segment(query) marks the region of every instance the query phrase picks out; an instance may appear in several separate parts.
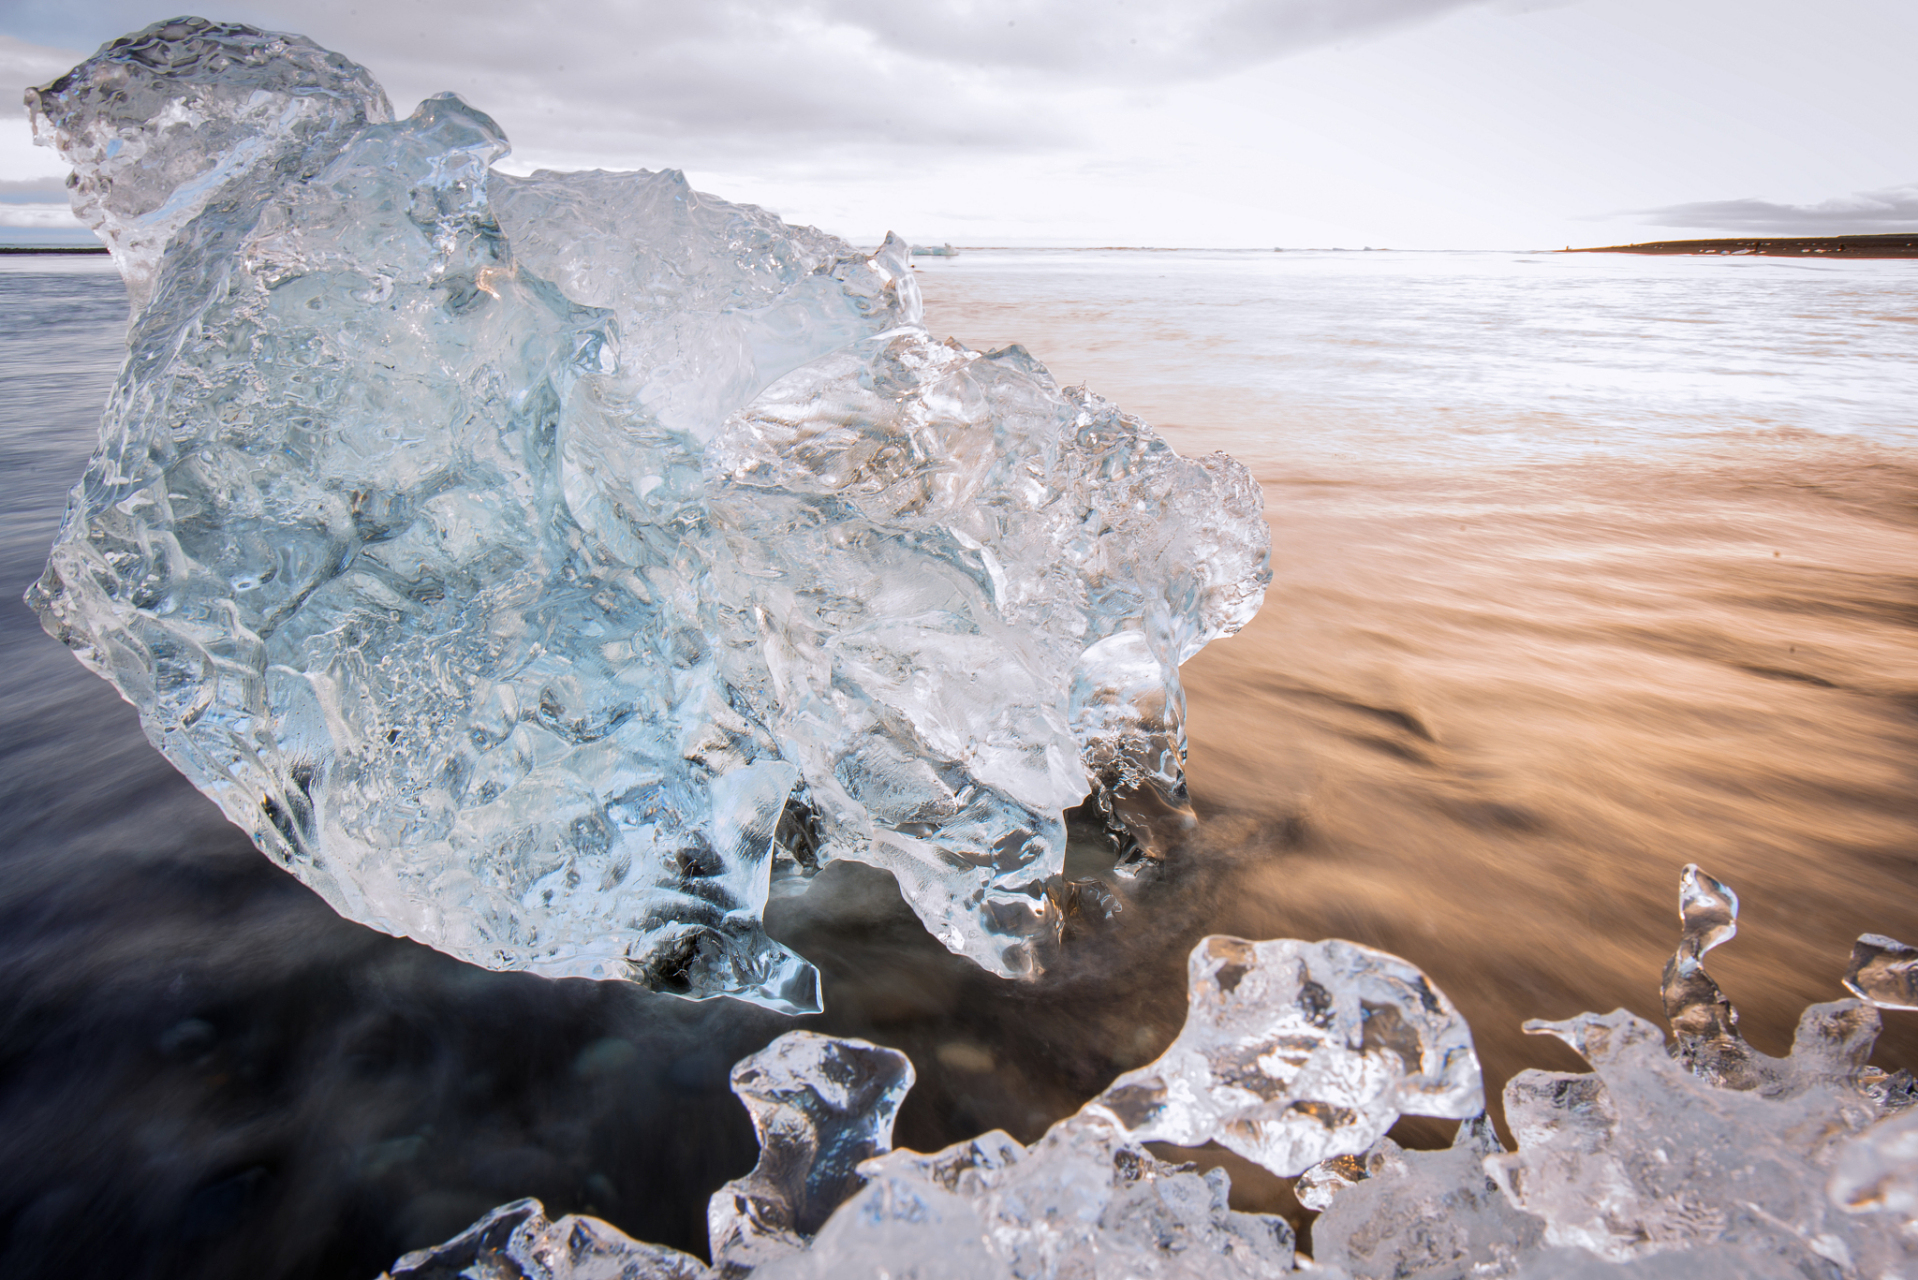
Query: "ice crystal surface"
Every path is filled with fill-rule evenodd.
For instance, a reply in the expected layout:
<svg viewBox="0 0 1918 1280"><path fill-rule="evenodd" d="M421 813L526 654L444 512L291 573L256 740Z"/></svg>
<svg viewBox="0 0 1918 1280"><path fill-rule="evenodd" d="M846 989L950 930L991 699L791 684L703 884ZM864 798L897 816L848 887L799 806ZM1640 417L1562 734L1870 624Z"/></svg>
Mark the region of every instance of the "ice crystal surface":
<svg viewBox="0 0 1918 1280"><path fill-rule="evenodd" d="M1349 942L1249 941L1214 935L1196 947L1189 961L1189 1009L1181 1034L1157 1061L1122 1076L1090 1106L1108 1114L1136 1139L1192 1146L1215 1140L1284 1177L1330 1158L1365 1152L1402 1113L1465 1119L1484 1109L1480 1070L1469 1029L1447 998L1414 967L1397 957Z"/></svg>
<svg viewBox="0 0 1918 1280"><path fill-rule="evenodd" d="M714 1276L728 1280L838 1280L842 1277L1083 1278L1087 1280L1252 1280L1294 1268L1293 1231L1283 1218L1232 1211L1227 1174L1159 1160L1097 1101L1061 1121L1029 1148L999 1130L931 1154L889 1149L893 1117L914 1076L903 1055L860 1041L792 1031L734 1067L733 1087L751 1114L763 1147L757 1167L713 1196L709 1214ZM502 1207L448 1244L408 1256L394 1275L453 1275L474 1262L478 1241L500 1252L515 1229L531 1240L557 1239L572 1222L577 1238L593 1244L625 1239L609 1225L582 1218L549 1225L529 1201ZM658 1271L656 1247L630 1242L637 1278L702 1273ZM497 1274L554 1279L600 1273L504 1271ZM1350 972L1327 972L1328 982L1350 981ZM1382 1117L1390 1106L1376 1097L1369 1105ZM1211 938L1200 949L1235 940ZM1335 985L1332 999L1351 994Z"/></svg>
<svg viewBox="0 0 1918 1280"><path fill-rule="evenodd" d="M638 1242L599 1219L574 1214L550 1221L538 1200L524 1199L497 1208L449 1242L403 1256L380 1280L690 1280L708 1280L712 1271L697 1259L669 1248Z"/></svg>
<svg viewBox="0 0 1918 1280"><path fill-rule="evenodd" d="M1486 1167L1515 1205L1543 1220L1547 1244L1579 1248L1618 1263L1664 1252L1735 1249L1774 1259L1814 1276L1829 1262L1854 1274L1880 1276L1910 1265L1908 1242L1890 1223L1841 1212L1825 1191L1838 1140L1867 1129L1880 1115L1867 1092L1857 1087L1877 1024L1875 1012L1852 1001L1807 1009L1790 1060L1789 1087L1771 1091L1722 1087L1689 1071L1668 1052L1662 1032L1630 1013L1587 1014L1565 1022L1528 1024L1528 1029L1560 1037L1594 1065L1592 1076L1524 1071L1507 1086L1504 1102L1520 1150L1486 1159Z"/></svg>
<svg viewBox="0 0 1918 1280"><path fill-rule="evenodd" d="M750 1114L762 1148L754 1171L725 1185L711 1199L708 1216L711 1251L715 1267L724 1275L743 1274L768 1261L802 1249L840 1203L864 1184L859 1163L890 1151L893 1120L915 1076L905 1055L858 1040L828 1037L808 1032L790 1032L734 1066L730 1083Z"/></svg>
<svg viewBox="0 0 1918 1280"><path fill-rule="evenodd" d="M762 930L774 878L797 883L834 857L882 866L944 944L1001 976L1031 975L1057 925L1064 810L1096 788L1116 815L1184 810L1181 661L1251 618L1262 596L1269 538L1256 485L1230 458L1181 459L1143 423L1053 378L1018 347L982 355L925 332L905 244L871 252L691 190L677 173L497 174L508 144L490 118L448 94L396 122L366 71L301 39L183 18L117 41L29 100L36 135L75 166L75 208L112 244L136 301L128 360L45 574L29 595L47 628L135 704L154 743L268 852L345 915L490 967L633 979L678 995L735 995L790 1012L817 1008L817 973Z"/></svg>
<svg viewBox="0 0 1918 1280"><path fill-rule="evenodd" d="M1235 1212L1228 1207L1229 1181L1222 1171L1166 1163L1143 1149L1105 1115L1088 1109L1059 1123L1029 1149L998 1131L929 1156L901 1150L861 1166L868 1184L829 1220L808 1250L754 1273L761 1280L831 1280L847 1276L998 1277L1084 1277L1088 1280L1253 1280L1292 1268L1292 1230L1282 1218Z"/></svg>
<svg viewBox="0 0 1918 1280"><path fill-rule="evenodd" d="M1385 1280L1414 1276L1443 1280L1510 1277L1541 1248L1543 1222L1511 1205L1483 1169L1485 1156L1504 1153L1490 1122L1481 1116L1461 1124L1454 1145L1442 1151L1405 1151L1385 1137L1361 1157L1343 1156L1308 1170L1296 1186L1302 1204L1322 1212L1313 1224L1314 1259L1321 1267L1360 1280Z"/></svg>
<svg viewBox="0 0 1918 1280"><path fill-rule="evenodd" d="M1503 1102L1518 1150L1502 1152L1486 1125L1468 1123L1448 1152L1400 1152L1387 1140L1361 1157L1321 1165L1300 1178L1300 1194L1325 1209L1313 1228L1317 1260L1326 1270L1358 1280L1389 1276L1453 1280L1476 1276L1555 1280L1572 1277L1885 1277L1918 1274L1913 1171L1918 1155L1908 1114L1909 1085L1866 1064L1879 1026L1877 1010L1854 999L1807 1008L1788 1058L1772 1058L1750 1047L1736 1031L1736 1011L1701 963L1703 954L1735 935L1738 900L1731 888L1689 865L1680 884L1681 942L1661 984L1674 1039L1624 1010L1526 1027L1564 1040L1594 1067L1590 1074L1524 1071L1506 1085Z"/></svg>
<svg viewBox="0 0 1918 1280"><path fill-rule="evenodd" d="M1912 1233L1912 1224L1918 1223L1918 1110L1908 1110L1840 1143L1828 1187L1833 1201L1848 1213L1882 1215L1903 1225L1908 1238Z"/></svg>

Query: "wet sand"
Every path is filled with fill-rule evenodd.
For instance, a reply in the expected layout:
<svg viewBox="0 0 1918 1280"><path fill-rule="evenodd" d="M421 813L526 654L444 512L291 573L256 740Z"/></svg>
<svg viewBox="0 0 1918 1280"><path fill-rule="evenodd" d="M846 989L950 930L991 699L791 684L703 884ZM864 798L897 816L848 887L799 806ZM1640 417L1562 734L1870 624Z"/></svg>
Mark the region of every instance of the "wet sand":
<svg viewBox="0 0 1918 1280"><path fill-rule="evenodd" d="M1918 258L1918 236L1907 234L1880 234L1813 237L1724 238L1664 241L1575 249L1568 248L1563 252L1596 253L1745 255L1789 257L1831 255L1853 258Z"/></svg>

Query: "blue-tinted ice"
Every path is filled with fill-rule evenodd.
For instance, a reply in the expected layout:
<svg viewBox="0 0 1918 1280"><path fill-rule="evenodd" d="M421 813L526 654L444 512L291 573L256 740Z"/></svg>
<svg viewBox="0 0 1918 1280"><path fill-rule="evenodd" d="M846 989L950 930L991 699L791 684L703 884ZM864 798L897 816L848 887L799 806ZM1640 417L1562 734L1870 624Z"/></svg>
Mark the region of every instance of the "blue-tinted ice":
<svg viewBox="0 0 1918 1280"><path fill-rule="evenodd" d="M905 244L872 252L690 190L678 173L497 174L507 143L488 117L446 94L397 122L365 70L300 38L181 18L115 42L28 101L37 135L75 166L74 208L114 250L135 302L127 363L33 604L48 628L135 704L154 743L264 849L347 916L490 967L625 978L688 996L734 995L793 1012L818 1007L817 974L762 930L771 882L843 857L885 868L944 945L1000 975L1028 975L1059 916L1045 888L1063 869L1062 812L1089 793L1183 806L1181 661L1249 620L1262 600L1269 540L1257 485L1229 458L1181 459L1142 422L1055 380L1019 347L982 355L926 333Z"/></svg>

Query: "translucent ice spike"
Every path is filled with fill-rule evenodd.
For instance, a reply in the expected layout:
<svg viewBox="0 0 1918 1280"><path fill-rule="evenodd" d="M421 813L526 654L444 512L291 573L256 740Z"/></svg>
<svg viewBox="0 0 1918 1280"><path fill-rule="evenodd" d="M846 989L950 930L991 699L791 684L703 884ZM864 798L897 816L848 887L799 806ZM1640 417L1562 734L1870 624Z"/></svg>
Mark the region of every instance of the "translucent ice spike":
<svg viewBox="0 0 1918 1280"><path fill-rule="evenodd" d="M1864 934L1854 944L1849 967L1843 981L1847 990L1881 1008L1904 1010L1918 1009L1918 949L1883 935Z"/></svg>
<svg viewBox="0 0 1918 1280"><path fill-rule="evenodd" d="M1702 955L1736 935L1738 898L1730 888L1700 870L1695 864L1687 864L1681 873L1680 914L1683 931L1679 946L1664 971L1660 989L1666 1015L1673 1029L1678 1054L1695 1070L1708 1075L1736 1074L1748 1051L1737 1029L1737 1012L1701 964Z"/></svg>
<svg viewBox="0 0 1918 1280"><path fill-rule="evenodd" d="M1214 1140L1284 1177L1334 1156L1365 1153L1402 1113L1465 1119L1484 1109L1480 1072L1468 1027L1446 997L1412 965L1386 953L1340 940L1251 942L1215 935L1197 945L1189 962L1189 1011L1180 1035L1156 1062L1123 1075L1086 1109L1108 1114L1136 1140L1192 1146Z"/></svg>
<svg viewBox="0 0 1918 1280"><path fill-rule="evenodd" d="M865 1042L800 1031L784 1034L765 1049L734 1065L731 1086L748 1110L762 1146L754 1171L723 1186L710 1200L708 1218L713 1264L721 1276L743 1275L769 1261L802 1250L836 1207L865 1183L856 1166L890 1150L894 1117L915 1077L910 1063L902 1053Z"/></svg>

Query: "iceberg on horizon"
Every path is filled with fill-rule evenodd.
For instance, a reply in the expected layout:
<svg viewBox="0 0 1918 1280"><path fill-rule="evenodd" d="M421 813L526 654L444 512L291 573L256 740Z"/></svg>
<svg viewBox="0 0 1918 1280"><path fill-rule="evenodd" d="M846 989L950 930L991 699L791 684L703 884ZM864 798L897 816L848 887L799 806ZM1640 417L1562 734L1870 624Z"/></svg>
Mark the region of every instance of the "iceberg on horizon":
<svg viewBox="0 0 1918 1280"><path fill-rule="evenodd" d="M490 968L633 980L687 997L733 996L794 1013L819 1008L817 972L766 934L760 918L776 879L803 880L833 858L883 867L943 945L1001 976L1030 976L1059 924L1065 810L1095 792L1121 832L1143 813L1185 810L1182 661L1250 620L1263 598L1270 541L1257 484L1231 458L1180 459L1148 426L1082 389L1063 388L1018 346L983 354L928 334L903 242L866 255L827 235L692 191L678 172L505 175L490 168L509 148L492 120L448 94L399 121L367 71L301 37L180 18L115 41L28 100L36 137L70 161L74 210L112 249L133 300L128 357L44 575L27 596L48 630L134 704L153 743L266 852L348 917Z"/></svg>

